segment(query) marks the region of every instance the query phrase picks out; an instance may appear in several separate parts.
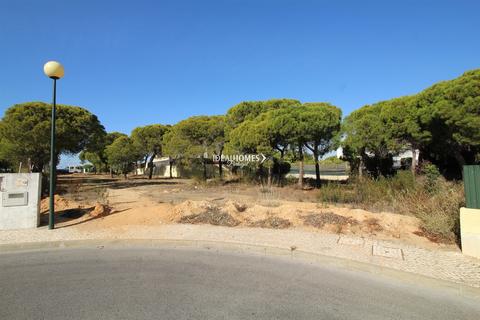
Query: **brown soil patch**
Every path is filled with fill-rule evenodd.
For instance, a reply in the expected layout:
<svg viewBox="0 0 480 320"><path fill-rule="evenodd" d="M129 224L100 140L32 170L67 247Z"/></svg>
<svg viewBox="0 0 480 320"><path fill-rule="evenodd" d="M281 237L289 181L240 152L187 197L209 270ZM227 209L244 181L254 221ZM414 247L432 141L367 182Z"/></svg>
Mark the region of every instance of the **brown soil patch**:
<svg viewBox="0 0 480 320"><path fill-rule="evenodd" d="M89 216L94 218L103 217L109 214L113 210L108 206L103 204L97 203L94 208L89 214Z"/></svg>
<svg viewBox="0 0 480 320"><path fill-rule="evenodd" d="M55 195L54 200L55 211L57 212L69 209L77 208L81 207L75 201L69 200L59 195ZM50 205L49 203L50 199L51 198L47 197L43 199L42 199L40 203L40 212L43 213L47 213L49 210Z"/></svg>
<svg viewBox="0 0 480 320"><path fill-rule="evenodd" d="M429 240L434 243L439 243L446 240L447 239L442 238L440 235L429 232L422 227L420 227L419 230L412 232L416 235L427 238Z"/></svg>
<svg viewBox="0 0 480 320"><path fill-rule="evenodd" d="M376 218L368 218L363 221L363 223L366 227L370 233L379 232L383 231L383 227L380 224L379 220Z"/></svg>

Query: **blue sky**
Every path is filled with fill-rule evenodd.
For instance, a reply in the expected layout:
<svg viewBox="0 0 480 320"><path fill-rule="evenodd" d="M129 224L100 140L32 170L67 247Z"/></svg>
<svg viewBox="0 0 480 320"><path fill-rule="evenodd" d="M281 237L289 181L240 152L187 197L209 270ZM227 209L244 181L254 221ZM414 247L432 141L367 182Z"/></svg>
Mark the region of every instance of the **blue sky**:
<svg viewBox="0 0 480 320"><path fill-rule="evenodd" d="M415 93L438 81L457 77L465 71L479 67L480 1L319 1L246 0L202 1L47 1L0 0L0 113L17 102L51 101L51 81L43 75L43 64L49 60L58 60L64 64L67 73L58 86L58 103L83 106L98 116L108 131L130 132L134 127L154 123L172 124L189 116L203 114L221 114L240 101L288 97L306 102L327 101L341 107L345 115L363 105L394 97Z"/></svg>

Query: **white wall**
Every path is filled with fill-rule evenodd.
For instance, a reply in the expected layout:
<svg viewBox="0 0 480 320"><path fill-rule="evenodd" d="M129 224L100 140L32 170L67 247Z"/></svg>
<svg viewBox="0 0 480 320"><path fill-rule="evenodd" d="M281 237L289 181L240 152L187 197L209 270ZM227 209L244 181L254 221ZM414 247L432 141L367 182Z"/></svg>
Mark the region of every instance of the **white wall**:
<svg viewBox="0 0 480 320"><path fill-rule="evenodd" d="M40 222L40 208L41 186L41 173L0 173L0 178L1 182L0 189L1 196L0 199L0 230L34 228L38 227ZM8 193L16 193L20 194L24 192L27 192L26 205L8 206L11 201L15 201L17 199L8 199Z"/></svg>

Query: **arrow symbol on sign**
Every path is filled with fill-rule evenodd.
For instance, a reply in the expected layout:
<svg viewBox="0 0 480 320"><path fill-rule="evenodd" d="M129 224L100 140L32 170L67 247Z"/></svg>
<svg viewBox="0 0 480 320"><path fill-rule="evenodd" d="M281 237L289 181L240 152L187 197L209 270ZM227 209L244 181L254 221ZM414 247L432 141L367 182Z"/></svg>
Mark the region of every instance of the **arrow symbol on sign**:
<svg viewBox="0 0 480 320"><path fill-rule="evenodd" d="M263 153L261 154L260 154L263 158L260 163L261 165L267 158Z"/></svg>

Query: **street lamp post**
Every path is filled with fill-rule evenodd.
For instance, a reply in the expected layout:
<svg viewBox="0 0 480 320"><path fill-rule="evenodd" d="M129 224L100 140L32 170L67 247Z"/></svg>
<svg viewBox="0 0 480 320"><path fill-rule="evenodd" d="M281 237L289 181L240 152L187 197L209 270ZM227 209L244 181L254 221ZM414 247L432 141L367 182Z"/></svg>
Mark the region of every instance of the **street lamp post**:
<svg viewBox="0 0 480 320"><path fill-rule="evenodd" d="M44 66L44 72L49 78L53 79L53 101L51 117L51 140L50 149L50 168L49 205L49 229L54 229L54 204L55 182L56 170L55 161L56 163L55 154L55 132L56 110L56 81L64 76L64 71L63 66L59 63L55 61L48 61Z"/></svg>

